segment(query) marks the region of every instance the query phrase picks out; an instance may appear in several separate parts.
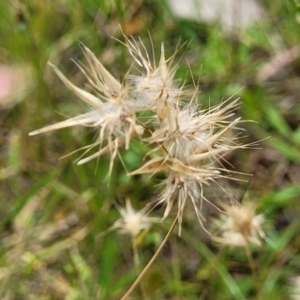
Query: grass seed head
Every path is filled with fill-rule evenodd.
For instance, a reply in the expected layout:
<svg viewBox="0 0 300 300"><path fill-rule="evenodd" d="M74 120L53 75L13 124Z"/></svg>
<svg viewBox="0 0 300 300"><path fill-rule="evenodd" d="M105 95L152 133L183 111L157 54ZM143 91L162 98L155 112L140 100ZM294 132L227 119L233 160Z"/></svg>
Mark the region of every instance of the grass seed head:
<svg viewBox="0 0 300 300"><path fill-rule="evenodd" d="M258 246L261 246L261 241L265 236L263 231L261 227L264 221L263 215L255 215L256 207L249 203L241 205L222 205L225 211L225 215L222 215L220 219L217 222L219 229L221 232L221 236L217 236L213 237L215 241L234 246L244 247L248 244L254 244Z"/></svg>
<svg viewBox="0 0 300 300"><path fill-rule="evenodd" d="M176 72L177 66L172 66L174 55L168 59L165 58L165 51L163 42L161 45L161 57L158 65L156 67L155 58L153 64L144 44L140 39L140 43L139 43L133 39L130 39L124 36L126 42L125 44L129 52L135 61L142 69L141 75L132 75L128 76L128 82L134 91L134 95L137 101L137 105L140 110L150 110L154 111L160 120L166 119L169 115L172 108L177 101L182 92L182 88L178 87L174 78Z"/></svg>
<svg viewBox="0 0 300 300"><path fill-rule="evenodd" d="M86 153L95 147L100 147L100 150L91 155L79 160L78 164L82 164L100 156L105 153L111 153L111 163L116 156L119 147L124 145L127 150L132 137L142 135L144 131L143 127L136 123L135 108L132 101L128 97L127 88L117 81L105 68L102 64L90 50L83 46L85 55L88 62L87 68L79 64L78 65L81 71L85 74L92 89L93 93L88 92L75 86L55 66L51 65L58 76L63 82L73 93L90 106L90 111L58 123L33 131L28 135L34 135L73 126L82 126L94 128L99 130L98 137L96 141L91 145L83 148L87 149Z"/></svg>
<svg viewBox="0 0 300 300"><path fill-rule="evenodd" d="M178 205L179 221L180 228L184 208L187 201L191 201L201 224L203 217L201 209L203 200L209 202L205 197L203 191L203 185L223 177L230 178L230 171L226 170L222 163L226 154L236 149L248 147L236 143L234 138L227 138L228 133L233 130L239 131L240 118L233 119L234 111L239 105L238 100L229 100L205 110L201 110L198 103L198 86L194 92L189 92L178 86L174 78L177 66L172 63L176 53L166 60L164 45L161 45L161 53L159 63L152 62L144 44L141 40L137 41L125 36L125 45L136 63L143 70L139 76L127 74L123 84L114 78L90 50L83 45L83 50L88 62L87 66L77 64L86 77L93 93L86 91L75 86L53 65L54 71L67 87L90 107L90 111L61 122L43 128L29 133L33 135L62 128L79 125L98 129L98 138L93 144L84 147L86 157L79 160L77 164L83 164L108 152L111 158L108 175L112 173L113 163L121 147L128 149L132 138L139 137L141 141L156 146L149 152L150 160L128 175L143 174L148 174L152 175L158 172L164 172L166 176L161 185L162 189L158 202L167 205L163 218L167 217L176 201ZM125 220L123 224L128 227L130 223L126 221L128 215L133 224L145 219L138 213L134 213L131 206L127 206L127 211L121 210ZM154 117L149 117L143 125L136 114L144 111L154 113ZM88 153L95 147L100 149L92 154ZM144 131L147 131L148 136L144 138ZM150 122L151 118L157 122Z"/></svg>
<svg viewBox="0 0 300 300"><path fill-rule="evenodd" d="M147 212L145 208L139 211L135 211L132 207L131 203L129 199L127 199L126 202L126 207L124 208L118 207L118 209L121 215L121 219L117 220L113 226L115 229L119 229L122 233L126 233L131 235L132 237L136 237L141 231L150 227L152 223L157 221L157 219L153 218L147 216Z"/></svg>

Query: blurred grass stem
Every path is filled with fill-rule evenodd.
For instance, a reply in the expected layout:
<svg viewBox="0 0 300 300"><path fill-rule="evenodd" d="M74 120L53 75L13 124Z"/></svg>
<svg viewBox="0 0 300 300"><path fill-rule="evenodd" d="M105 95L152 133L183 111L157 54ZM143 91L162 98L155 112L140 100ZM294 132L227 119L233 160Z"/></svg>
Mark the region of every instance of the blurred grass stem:
<svg viewBox="0 0 300 300"><path fill-rule="evenodd" d="M161 244L153 256L148 263L140 273L136 280L135 281L131 286L120 300L126 300L136 287L139 283L143 277L152 265L162 250L168 240L174 229L178 221L179 213L178 213L171 226L169 230Z"/></svg>

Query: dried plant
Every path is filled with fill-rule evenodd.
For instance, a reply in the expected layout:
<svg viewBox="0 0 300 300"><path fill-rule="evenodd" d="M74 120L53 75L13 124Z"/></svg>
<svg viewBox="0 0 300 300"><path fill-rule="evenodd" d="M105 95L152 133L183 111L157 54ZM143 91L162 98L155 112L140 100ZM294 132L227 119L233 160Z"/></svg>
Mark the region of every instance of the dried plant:
<svg viewBox="0 0 300 300"><path fill-rule="evenodd" d="M221 232L221 236L214 236L213 239L218 242L233 246L245 247L249 244L261 245L261 241L265 236L263 231L261 227L264 221L263 215L255 215L256 208L252 203L247 203L242 205L223 205L225 212L217 222L218 227Z"/></svg>
<svg viewBox="0 0 300 300"><path fill-rule="evenodd" d="M34 135L67 127L76 126L94 127L99 131L97 140L93 144L83 147L89 155L79 160L77 164L82 164L99 157L106 153L110 153L110 163L109 176L112 170L114 161L121 146L128 150L131 139L136 138L149 146L151 150L146 154L147 160L140 168L129 173L129 175L144 174L151 176L159 172L164 172L165 178L160 184L160 193L156 203L165 205L165 211L162 219L167 217L175 203L177 204L177 216L170 230L171 232L178 221L180 232L185 205L189 200L193 205L198 219L201 225L204 219L202 212L203 201L210 202L204 195L204 186L221 178L235 179L232 175L232 171L227 170L224 165L226 154L237 149L251 147L256 144L246 145L240 145L237 141L237 134L242 130L239 126L241 118L234 118L235 111L239 105L239 101L230 99L207 109L201 107L198 100L198 86L194 84L194 91L189 91L182 83L174 79L178 64L173 63L176 53L166 60L164 45L161 45L161 54L158 64L152 61L142 41L138 41L125 37L125 45L133 59L140 69L139 74L126 74L124 81L121 83L113 77L91 51L83 45L83 50L87 60L87 66L77 64L86 77L91 88L90 93L72 84L55 66L51 65L58 76L70 90L91 107L90 111L61 122L34 131L29 134ZM230 217L223 225L224 232L221 239L227 241L226 234L240 243L249 241L259 244L261 217L255 217L253 209L238 207L224 207ZM147 216L146 209L136 213L128 200L125 209L119 209L122 216L112 227L127 231L133 238L140 230L146 227L151 223L152 219ZM138 117L144 112L152 112L145 118ZM95 147L100 148L92 154L88 153ZM241 221L237 218L242 216Z"/></svg>
<svg viewBox="0 0 300 300"><path fill-rule="evenodd" d="M160 219L149 217L147 215L147 209L145 208L139 211L134 210L131 203L129 199L127 199L126 202L126 206L125 208L119 207L117 207L121 215L120 219L116 221L112 227L112 229L118 229L123 233L130 234L133 238L137 236L142 230L148 229L151 225L152 223L160 221L158 220Z"/></svg>

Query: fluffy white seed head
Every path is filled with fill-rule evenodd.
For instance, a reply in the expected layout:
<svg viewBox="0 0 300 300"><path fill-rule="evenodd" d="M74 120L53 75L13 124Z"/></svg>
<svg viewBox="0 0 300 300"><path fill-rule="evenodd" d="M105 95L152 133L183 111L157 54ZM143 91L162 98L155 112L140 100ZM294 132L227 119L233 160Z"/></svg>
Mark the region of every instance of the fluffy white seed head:
<svg viewBox="0 0 300 300"><path fill-rule="evenodd" d="M263 231L261 227L264 221L263 215L256 215L255 212L256 209L254 205L248 203L241 205L235 205L231 206L227 205L223 205L225 210L225 214L221 216L220 220L216 222L219 227L220 232L220 236L213 237L214 240L228 245L244 247L248 244L254 244L258 246L261 246L261 241L265 236Z"/></svg>
<svg viewBox="0 0 300 300"><path fill-rule="evenodd" d="M147 216L147 211L144 209L139 211L135 211L132 207L131 203L129 199L127 199L126 202L126 207L124 208L117 207L121 215L121 219L117 220L114 225L113 228L118 229L123 233L129 234L133 237L136 237L141 231L150 227L153 222L157 222L157 219L153 218Z"/></svg>
<svg viewBox="0 0 300 300"><path fill-rule="evenodd" d="M72 92L89 106L89 111L61 122L33 131L30 135L38 134L50 131L73 126L84 126L97 130L97 139L93 144L83 147L86 151L77 164L83 164L106 153L110 154L110 161L109 176L112 171L114 161L120 148L128 149L132 139L136 138L152 147L148 154L149 160L143 165L128 175L143 174L153 175L158 172L164 172L165 178L161 184L161 191L158 202L164 204L166 208L163 219L167 217L175 203L178 207L180 227L186 201L191 201L195 209L196 214L201 224L203 218L201 208L203 201L210 202L204 197L203 186L222 177L227 177L230 172L225 169L222 163L226 154L236 149L248 147L236 143L232 134L228 137L229 131L239 131L240 118L233 118L235 109L239 106L238 100L231 101L231 99L205 110L200 108L198 102L198 87L192 92L188 92L174 80L177 67L173 62L176 52L171 57L166 59L164 45L162 44L159 62L152 61L143 42L125 37L124 44L140 69L139 75L127 74L122 84L111 75L91 51L83 45L83 49L87 62L87 66L76 63L87 79L91 92L86 91L76 86L63 75L56 67L52 65L56 74ZM119 228L123 227L133 236L146 225L148 218L141 212L135 212L126 201L126 209L120 209L123 219L115 224ZM253 217L253 226L259 228L260 219ZM142 122L140 116L144 112L152 115ZM226 234L237 240L237 233L229 230ZM90 154L94 148L95 152Z"/></svg>
<svg viewBox="0 0 300 300"><path fill-rule="evenodd" d="M161 44L161 57L158 66L156 66L155 61L151 64L150 56L141 40L139 44L135 40L125 37L126 45L129 52L135 61L142 69L141 75L132 75L128 76L128 81L129 85L133 91L136 102L137 109L142 110L153 110L161 121L168 117L170 111L176 103L182 92L182 88L177 86L177 84L174 78L177 66L172 66L173 56L166 60L165 56L164 43Z"/></svg>
<svg viewBox="0 0 300 300"><path fill-rule="evenodd" d="M51 65L58 76L70 90L82 100L90 106L90 112L81 114L77 116L55 124L33 131L28 135L34 135L73 126L83 126L97 129L99 133L96 141L91 145L83 148L89 152L92 148L102 146L100 150L80 160L77 164L83 164L105 153L110 153L111 157L110 173L112 168L114 159L120 146L124 146L128 149L130 141L133 137L142 135L144 131L143 127L136 123L134 101L128 97L128 92L126 87L120 83L110 74L96 57L87 47L83 46L84 51L88 64L87 68L79 64L77 65L86 76L91 87L94 92L93 94L77 87L68 80L55 66Z"/></svg>

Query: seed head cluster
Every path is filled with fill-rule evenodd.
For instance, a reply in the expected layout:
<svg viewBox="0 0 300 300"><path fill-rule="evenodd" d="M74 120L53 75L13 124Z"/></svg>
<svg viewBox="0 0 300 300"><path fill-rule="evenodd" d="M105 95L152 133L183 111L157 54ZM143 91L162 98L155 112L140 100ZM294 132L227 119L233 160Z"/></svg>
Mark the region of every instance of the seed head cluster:
<svg viewBox="0 0 300 300"><path fill-rule="evenodd" d="M174 63L174 55L166 59L164 44L162 44L160 58L157 63L151 59L142 41L125 37L124 43L138 68L138 74L127 74L123 82L119 82L103 65L89 49L83 46L83 50L87 61L87 65L77 64L86 77L92 92L81 89L70 82L55 66L51 65L58 76L73 93L90 107L90 111L60 122L29 133L34 135L67 127L78 126L91 127L97 129L98 137L94 143L86 147L88 155L78 161L80 165L108 153L110 157L110 175L116 155L121 148L128 149L132 139L137 139L151 147L144 165L128 175L164 173L165 178L160 184L158 203L165 205L164 219L168 216L173 206L177 205L179 224L180 228L185 205L189 200L193 205L197 216L201 224L203 219L201 208L203 201L210 201L204 196L203 187L222 177L230 177L230 173L223 165L225 154L239 148L247 148L247 146L238 144L234 136L240 130L239 125L242 119L233 117L239 104L238 100L229 99L218 105L205 109L200 108L198 97L198 87L194 86L194 91L189 91L184 85L174 78L178 65ZM124 226L128 227L129 222L125 217ZM149 116L141 118L141 114ZM123 217L127 215L121 210ZM127 213L131 211L128 205ZM90 154L94 148L98 149Z"/></svg>
<svg viewBox="0 0 300 300"><path fill-rule="evenodd" d="M256 215L255 210L256 210L255 206L249 203L241 205L223 205L225 212L225 214L221 216L221 219L217 221L218 227L221 231L221 235L218 237L213 237L214 240L228 245L240 247L244 247L250 244L261 245L261 241L265 236L263 231L261 227L264 221L263 215Z"/></svg>
<svg viewBox="0 0 300 300"><path fill-rule="evenodd" d="M133 238L137 236L141 231L146 229L149 228L152 223L158 222L159 221L155 218L148 217L148 213L146 208L143 209L139 211L134 210L129 199L126 199L126 206L125 208L119 207L117 207L120 213L121 217L120 219L115 222L112 228L113 229L118 229L123 233L129 234Z"/></svg>

